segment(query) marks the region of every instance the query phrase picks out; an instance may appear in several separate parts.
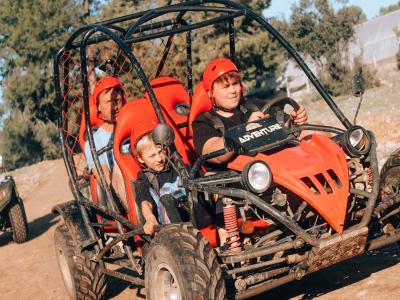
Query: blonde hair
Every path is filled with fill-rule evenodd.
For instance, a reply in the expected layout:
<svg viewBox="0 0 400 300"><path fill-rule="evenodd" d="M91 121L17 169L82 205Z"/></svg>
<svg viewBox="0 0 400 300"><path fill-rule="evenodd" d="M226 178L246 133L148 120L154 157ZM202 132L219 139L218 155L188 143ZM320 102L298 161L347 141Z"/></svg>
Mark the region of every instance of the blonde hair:
<svg viewBox="0 0 400 300"><path fill-rule="evenodd" d="M144 134L135 144L134 149L137 156L141 156L141 155L143 152L144 148L149 147L156 144L153 141L151 132L148 133Z"/></svg>

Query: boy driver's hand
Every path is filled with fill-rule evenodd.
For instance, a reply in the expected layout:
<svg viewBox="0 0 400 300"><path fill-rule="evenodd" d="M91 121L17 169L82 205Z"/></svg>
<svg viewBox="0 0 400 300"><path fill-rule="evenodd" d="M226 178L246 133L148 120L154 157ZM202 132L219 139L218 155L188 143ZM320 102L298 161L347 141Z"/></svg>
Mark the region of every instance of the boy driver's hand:
<svg viewBox="0 0 400 300"><path fill-rule="evenodd" d="M306 123L308 119L308 114L303 105L300 105L299 109L297 111L293 111L290 115L292 120L294 124L298 125L302 125ZM264 113L260 111L256 111L251 114L248 120L248 122L250 122L265 118L271 116L268 114L264 114ZM290 124L285 124L288 125Z"/></svg>
<svg viewBox="0 0 400 300"><path fill-rule="evenodd" d="M149 235L153 235L155 231L155 226L159 224L158 223L156 220L149 220L151 221L146 221L145 225L143 227L145 234Z"/></svg>
<svg viewBox="0 0 400 300"><path fill-rule="evenodd" d="M249 118L248 121L249 122L255 121L261 119L265 118L269 115L267 115L260 111L256 111L252 113Z"/></svg>
<svg viewBox="0 0 400 300"><path fill-rule="evenodd" d="M294 124L298 125L302 125L306 123L308 119L308 116L304 106L302 105L300 105L299 109L296 111L294 111L290 114Z"/></svg>

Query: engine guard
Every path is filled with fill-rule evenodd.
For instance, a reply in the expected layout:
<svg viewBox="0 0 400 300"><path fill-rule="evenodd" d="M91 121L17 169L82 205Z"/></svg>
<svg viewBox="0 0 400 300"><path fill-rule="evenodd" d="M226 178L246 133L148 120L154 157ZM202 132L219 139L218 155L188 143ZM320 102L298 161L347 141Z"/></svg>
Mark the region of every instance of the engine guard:
<svg viewBox="0 0 400 300"><path fill-rule="evenodd" d="M355 229L351 229L341 235L336 235L320 242L318 246L313 247L308 257L307 262L308 268L307 272L310 273L326 268L334 264L364 253L365 251L368 234L368 226Z"/></svg>

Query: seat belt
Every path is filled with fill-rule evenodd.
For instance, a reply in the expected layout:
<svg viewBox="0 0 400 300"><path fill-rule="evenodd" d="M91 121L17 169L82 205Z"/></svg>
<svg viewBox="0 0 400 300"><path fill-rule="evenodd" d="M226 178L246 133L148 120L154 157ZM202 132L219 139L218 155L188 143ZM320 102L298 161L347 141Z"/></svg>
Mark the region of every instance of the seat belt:
<svg viewBox="0 0 400 300"><path fill-rule="evenodd" d="M225 127L221 119L207 111L208 112L203 113L203 114L215 129L219 131L222 135L224 135L225 129Z"/></svg>
<svg viewBox="0 0 400 300"><path fill-rule="evenodd" d="M153 189L154 189L158 196L159 198L160 188L159 183L157 179L155 174L153 172L149 171L145 171L142 173L144 173Z"/></svg>
<svg viewBox="0 0 400 300"><path fill-rule="evenodd" d="M216 130L218 130L223 136L225 132L225 128L223 123L221 119L216 116L212 114L209 111L204 113L203 114ZM251 112L259 111L259 109L255 104L251 103L246 103L244 104L239 106L240 111L246 115Z"/></svg>

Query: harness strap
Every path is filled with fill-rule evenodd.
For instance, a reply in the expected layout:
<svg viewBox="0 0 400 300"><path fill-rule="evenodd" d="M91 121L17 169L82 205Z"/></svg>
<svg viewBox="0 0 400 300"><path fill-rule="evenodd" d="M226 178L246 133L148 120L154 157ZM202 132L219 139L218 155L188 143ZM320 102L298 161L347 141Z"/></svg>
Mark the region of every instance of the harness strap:
<svg viewBox="0 0 400 300"><path fill-rule="evenodd" d="M223 136L225 132L225 127L221 119L216 116L212 114L209 111L204 113L203 114L216 130L218 130ZM257 111L259 111L259 109L255 104L251 103L245 103L244 105L240 105L239 108L242 113L246 114L251 113Z"/></svg>
<svg viewBox="0 0 400 300"><path fill-rule="evenodd" d="M221 119L214 115L209 112L205 112L204 115L214 128L220 132L224 135L225 129L225 127Z"/></svg>
<svg viewBox="0 0 400 300"><path fill-rule="evenodd" d="M150 184L157 194L159 197L160 189L159 183L158 181L155 174L153 172L149 171L145 171L142 173L144 173L148 180Z"/></svg>

